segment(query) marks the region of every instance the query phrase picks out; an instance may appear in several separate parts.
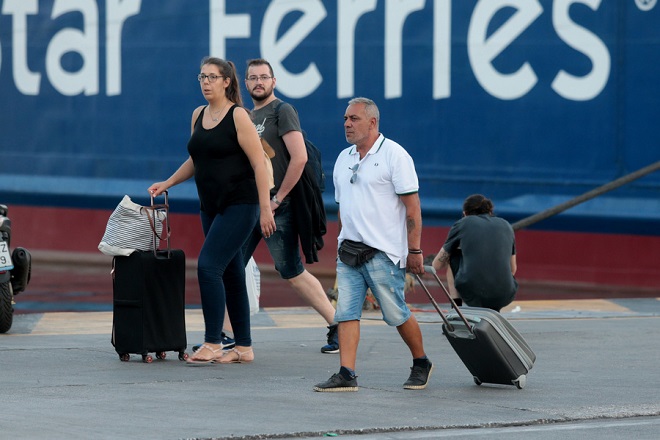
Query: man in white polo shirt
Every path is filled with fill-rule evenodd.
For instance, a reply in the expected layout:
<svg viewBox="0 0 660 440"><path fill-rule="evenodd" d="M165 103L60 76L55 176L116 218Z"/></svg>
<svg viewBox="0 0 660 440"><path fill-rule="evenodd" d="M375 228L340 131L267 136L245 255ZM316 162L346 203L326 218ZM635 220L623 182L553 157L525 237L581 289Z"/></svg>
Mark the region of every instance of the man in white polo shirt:
<svg viewBox="0 0 660 440"><path fill-rule="evenodd" d="M420 247L422 222L417 178L412 157L398 144L379 133L379 112L375 102L366 98L355 98L350 101L344 117L344 128L347 141L354 144L341 152L335 164L333 175L336 201L339 205L339 259L337 263L337 277L338 297L335 320L339 325L340 371L325 382L316 385L313 390L321 392L358 391L355 369L356 356L360 335L360 320L367 289L369 287L377 300L386 323L396 327L412 354L413 364L409 378L402 386L406 389L425 389L434 366L425 354L420 326L405 302L404 291L406 267L411 273L423 274L423 256Z"/></svg>

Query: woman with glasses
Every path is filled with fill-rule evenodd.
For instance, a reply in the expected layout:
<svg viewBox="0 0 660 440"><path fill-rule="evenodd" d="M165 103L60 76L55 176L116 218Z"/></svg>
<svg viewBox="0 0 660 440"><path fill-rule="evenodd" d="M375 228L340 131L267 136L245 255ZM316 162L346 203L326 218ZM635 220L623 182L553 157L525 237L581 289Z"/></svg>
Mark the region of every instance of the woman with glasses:
<svg viewBox="0 0 660 440"><path fill-rule="evenodd" d="M270 205L269 180L260 139L247 111L243 107L235 66L232 62L211 57L202 60L200 73L197 77L202 93L208 104L195 109L192 115L190 139L187 146L189 157L166 181L155 183L147 190L156 196L173 186L194 177L200 201L201 224L205 237L198 260L198 278L205 324L204 343L187 361L194 364L251 362L254 358L251 341L249 304L245 280L245 269L241 247L258 220L264 237L269 237L276 229ZM231 320L236 345L232 350L223 351L221 343L225 306Z"/></svg>

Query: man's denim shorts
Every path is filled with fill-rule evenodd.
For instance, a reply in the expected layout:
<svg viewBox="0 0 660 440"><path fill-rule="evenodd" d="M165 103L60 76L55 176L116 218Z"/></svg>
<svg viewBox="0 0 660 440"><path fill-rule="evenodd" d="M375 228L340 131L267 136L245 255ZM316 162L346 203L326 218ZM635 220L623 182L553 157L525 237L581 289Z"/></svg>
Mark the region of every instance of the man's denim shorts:
<svg viewBox="0 0 660 440"><path fill-rule="evenodd" d="M287 198L275 212L275 216L276 230L271 237L264 239L274 262L276 269L282 278L288 280L296 277L304 272L304 268L299 249L298 231L293 216L292 206ZM259 222L256 223L255 229L244 245L243 250L244 254L253 253L259 242L262 238L261 230Z"/></svg>
<svg viewBox="0 0 660 440"><path fill-rule="evenodd" d="M410 318L411 313L405 301L404 287L405 283L405 270L392 262L385 252L378 252L371 260L358 267L351 267L337 260L337 272L338 298L335 319L338 322L357 320L361 319L362 309L366 296L367 288L370 288L380 307L385 322L391 326L400 326Z"/></svg>

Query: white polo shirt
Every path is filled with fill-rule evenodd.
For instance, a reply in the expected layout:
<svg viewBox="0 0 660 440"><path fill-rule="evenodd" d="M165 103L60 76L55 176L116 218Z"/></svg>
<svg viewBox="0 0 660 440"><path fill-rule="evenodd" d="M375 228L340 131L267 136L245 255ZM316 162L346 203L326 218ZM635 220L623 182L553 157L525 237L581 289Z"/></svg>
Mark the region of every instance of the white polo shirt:
<svg viewBox="0 0 660 440"><path fill-rule="evenodd" d="M336 161L333 173L333 179L335 190L335 200L339 205L342 228L338 237L339 245L345 239L361 242L385 252L392 261L400 267L405 267L408 250L406 222L406 209L399 196L418 192L419 186L413 160L404 148L381 134L365 157L361 161L355 145L347 148L340 153ZM359 164L357 170L353 172L355 164Z"/></svg>

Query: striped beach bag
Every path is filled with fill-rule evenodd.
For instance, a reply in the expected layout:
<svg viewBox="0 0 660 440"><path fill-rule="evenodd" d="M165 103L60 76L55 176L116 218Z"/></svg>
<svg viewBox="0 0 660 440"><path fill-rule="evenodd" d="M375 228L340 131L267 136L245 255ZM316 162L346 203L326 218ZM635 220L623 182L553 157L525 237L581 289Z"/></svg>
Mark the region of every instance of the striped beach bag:
<svg viewBox="0 0 660 440"><path fill-rule="evenodd" d="M119 204L110 216L103 237L97 248L103 253L112 256L128 256L136 250L148 251L158 248L160 239L162 238L163 226L167 216L166 211L166 205L155 205L152 198L152 206L143 206L134 202L126 194Z"/></svg>

